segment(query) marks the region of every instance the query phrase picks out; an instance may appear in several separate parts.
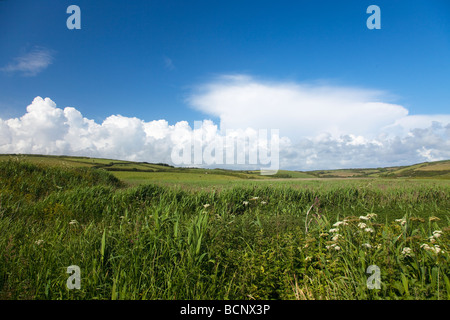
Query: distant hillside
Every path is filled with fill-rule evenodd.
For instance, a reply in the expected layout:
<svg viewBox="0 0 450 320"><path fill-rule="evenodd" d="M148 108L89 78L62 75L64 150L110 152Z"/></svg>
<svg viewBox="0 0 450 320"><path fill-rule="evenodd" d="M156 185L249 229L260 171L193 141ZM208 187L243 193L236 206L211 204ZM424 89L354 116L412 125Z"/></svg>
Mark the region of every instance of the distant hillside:
<svg viewBox="0 0 450 320"><path fill-rule="evenodd" d="M210 178L221 176L226 176L232 179L268 179L275 178L279 179L340 178L427 178L450 179L450 160L446 160L433 162L427 162L406 166L401 166L380 168L346 169L303 171L297 171L279 170L276 175L268 176L261 176L257 170L255 171L194 168L185 168L175 167L162 163L137 162L129 161L85 157L65 156L33 155L25 155L5 154L0 156L0 161L11 159L22 159L34 163L74 168L77 167L86 167L103 169L112 173L117 173L117 176L121 177L120 173L131 173L147 175L154 173L165 173L185 175L195 174Z"/></svg>
<svg viewBox="0 0 450 320"><path fill-rule="evenodd" d="M436 178L443 178L450 179L450 160L443 160L445 161L427 162L418 164L410 166L402 167L396 169L391 172L385 174L386 177L412 177L425 178L429 177Z"/></svg>
<svg viewBox="0 0 450 320"><path fill-rule="evenodd" d="M0 156L0 161L11 159L20 159L28 162L47 165L70 168L79 167L85 167L101 169L109 171L117 176L122 177L124 173L137 174L141 173L144 176L148 176L153 173L161 173L177 174L181 176L188 175L202 175L209 178L220 176L227 176L231 179L264 179L269 176L261 176L258 171L241 171L220 169L188 168L175 167L162 163L137 162L129 161L97 158L68 156L36 155L26 155L4 154ZM275 177L281 177L276 174ZM298 176L294 174L292 176Z"/></svg>
<svg viewBox="0 0 450 320"><path fill-rule="evenodd" d="M407 166L403 166L379 168L355 169L320 170L307 172L317 177L324 178L351 178L364 177L397 178L431 178L450 179L450 160L442 160L444 161L428 162Z"/></svg>

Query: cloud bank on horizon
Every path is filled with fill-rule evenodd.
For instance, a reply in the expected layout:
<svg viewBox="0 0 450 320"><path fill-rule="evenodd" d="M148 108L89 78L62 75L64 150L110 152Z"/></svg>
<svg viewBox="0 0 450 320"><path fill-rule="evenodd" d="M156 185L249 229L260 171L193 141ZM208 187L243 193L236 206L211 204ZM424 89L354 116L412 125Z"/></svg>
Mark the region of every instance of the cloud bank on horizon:
<svg viewBox="0 0 450 320"><path fill-rule="evenodd" d="M247 75L226 75L200 86L186 101L193 108L220 119L220 126L209 120L203 120L203 130L207 133L202 143L227 136L227 129L240 129L250 131L262 129L279 129L280 169L303 170L404 165L426 161L450 159L450 115L408 115L408 110L403 106L386 102L387 93L365 89L316 84L304 84L261 81ZM20 153L86 156L139 161L172 163L171 152L174 147L195 131L185 120L172 125L165 120L146 121L133 117L110 115L101 124L86 118L74 107L59 108L50 98L36 97L28 107L26 113L21 118L0 119L0 153ZM228 168L241 170L245 167L236 165ZM213 164L209 167L226 167Z"/></svg>

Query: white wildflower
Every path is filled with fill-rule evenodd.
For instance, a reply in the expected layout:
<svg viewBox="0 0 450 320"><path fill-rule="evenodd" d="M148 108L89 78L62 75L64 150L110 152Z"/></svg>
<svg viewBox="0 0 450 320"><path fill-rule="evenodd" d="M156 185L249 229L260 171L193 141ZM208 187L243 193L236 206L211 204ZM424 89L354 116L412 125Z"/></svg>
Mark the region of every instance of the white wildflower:
<svg viewBox="0 0 450 320"><path fill-rule="evenodd" d="M433 231L433 235L429 237L429 241L432 243L435 243L437 238L441 237L442 231L438 230L434 230L436 231Z"/></svg>
<svg viewBox="0 0 450 320"><path fill-rule="evenodd" d="M364 244L361 245L363 246L370 249L371 248L373 247L368 243L364 243Z"/></svg>
<svg viewBox="0 0 450 320"><path fill-rule="evenodd" d="M245 205L248 205L249 202L247 201L243 201L244 206Z"/></svg>
<svg viewBox="0 0 450 320"><path fill-rule="evenodd" d="M255 200L259 199L259 197L253 197L249 200Z"/></svg>
<svg viewBox="0 0 450 320"><path fill-rule="evenodd" d="M422 244L420 247L428 251L430 251L436 254L443 253L445 252L437 245L431 246L430 246L427 244Z"/></svg>
<svg viewBox="0 0 450 320"><path fill-rule="evenodd" d="M358 224L358 227L362 229L366 228L368 226L366 224L361 222L361 223Z"/></svg>
<svg viewBox="0 0 450 320"><path fill-rule="evenodd" d="M360 216L359 219L362 220L369 220L369 217L365 216Z"/></svg>
<svg viewBox="0 0 450 320"><path fill-rule="evenodd" d="M406 220L402 218L403 219L396 219L395 221L400 223L402 226L406 224Z"/></svg>
<svg viewBox="0 0 450 320"><path fill-rule="evenodd" d="M203 207L205 208L207 208L211 205L209 204L204 204Z"/></svg>
<svg viewBox="0 0 450 320"><path fill-rule="evenodd" d="M261 204L267 204L267 202L265 201L261 201Z"/></svg>
<svg viewBox="0 0 450 320"><path fill-rule="evenodd" d="M339 229L337 228L333 228L329 230L330 233L334 233L339 231Z"/></svg>
<svg viewBox="0 0 450 320"><path fill-rule="evenodd" d="M369 218L369 219L374 218L378 217L376 216L378 215L374 213L370 213L365 216Z"/></svg>
<svg viewBox="0 0 450 320"><path fill-rule="evenodd" d="M441 252L442 251L443 252L438 245L437 246L436 244L432 250L433 252L437 254Z"/></svg>
<svg viewBox="0 0 450 320"><path fill-rule="evenodd" d="M343 237L339 234L335 234L332 238L332 241L338 241L339 239L339 238Z"/></svg>
<svg viewBox="0 0 450 320"><path fill-rule="evenodd" d="M368 228L370 227L366 228L365 227L364 231L367 232L373 233L374 231L374 229L372 228Z"/></svg>
<svg viewBox="0 0 450 320"><path fill-rule="evenodd" d="M440 237L442 233L443 232L439 230L435 230L434 232L433 230L433 237L436 238Z"/></svg>
<svg viewBox="0 0 450 320"><path fill-rule="evenodd" d="M40 245L44 243L44 240L39 240L35 241L36 246L37 245Z"/></svg>
<svg viewBox="0 0 450 320"><path fill-rule="evenodd" d="M409 256L412 254L412 249L408 247L404 247L406 248L403 248L402 253L401 251L402 255Z"/></svg>
<svg viewBox="0 0 450 320"><path fill-rule="evenodd" d="M327 250L332 249L336 249L334 250L339 251L341 248L336 244L331 244L333 245L326 246L326 247Z"/></svg>

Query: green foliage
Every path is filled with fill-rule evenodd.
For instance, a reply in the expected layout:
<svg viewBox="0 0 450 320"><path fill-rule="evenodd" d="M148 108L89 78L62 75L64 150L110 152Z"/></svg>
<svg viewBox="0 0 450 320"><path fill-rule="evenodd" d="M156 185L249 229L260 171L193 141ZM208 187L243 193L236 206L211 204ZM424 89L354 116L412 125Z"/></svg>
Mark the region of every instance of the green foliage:
<svg viewBox="0 0 450 320"><path fill-rule="evenodd" d="M339 181L276 183L238 184L228 188L185 189L152 184L126 188L108 172L98 169L62 168L12 161L0 162L0 299L449 299L450 185L446 182L402 182L386 180L360 181ZM81 268L81 290L66 289L67 269L72 264ZM366 272L368 265L378 265L381 273L381 289L369 289L366 282L369 276ZM306 213L311 208L307 220L308 233L305 228Z"/></svg>

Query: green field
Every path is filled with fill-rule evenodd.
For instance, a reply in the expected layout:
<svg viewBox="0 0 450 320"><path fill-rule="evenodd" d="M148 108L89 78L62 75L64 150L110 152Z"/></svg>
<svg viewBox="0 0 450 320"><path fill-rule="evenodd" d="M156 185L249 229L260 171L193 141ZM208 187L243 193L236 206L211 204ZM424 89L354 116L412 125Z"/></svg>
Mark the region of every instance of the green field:
<svg viewBox="0 0 450 320"><path fill-rule="evenodd" d="M126 183L133 186L141 184L156 183L175 184L186 187L190 187L194 185L222 185L227 184L234 185L238 182L246 183L257 180L259 184L262 180L271 182L283 181L283 183L301 180L334 179L350 178L359 179L390 178L419 179L450 179L450 160L424 163L401 167L323 170L308 171L304 172L298 171L279 170L274 176L262 176L259 171L242 171L218 169L184 168L178 168L164 164L156 164L144 162L138 162L84 157L64 156L20 155L0 154L0 161L19 160L33 163L67 168L72 167L86 167L102 169L108 171Z"/></svg>
<svg viewBox="0 0 450 320"><path fill-rule="evenodd" d="M449 261L450 239L450 198L449 161L420 164L408 167L367 169L328 170L309 172L280 171L277 176L259 176L258 172L211 169L182 169L165 165L80 157L32 156L1 155L0 163L0 299L245 299L450 299ZM81 289L68 290L67 285L67 266L78 265L81 271ZM372 265L380 268L380 288L369 288L367 268Z"/></svg>

